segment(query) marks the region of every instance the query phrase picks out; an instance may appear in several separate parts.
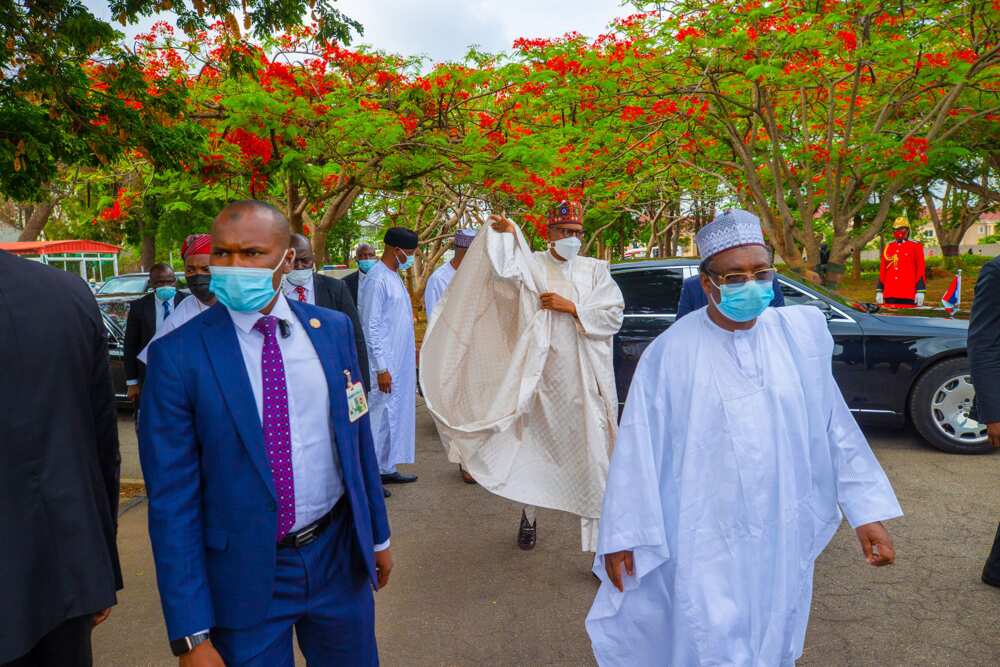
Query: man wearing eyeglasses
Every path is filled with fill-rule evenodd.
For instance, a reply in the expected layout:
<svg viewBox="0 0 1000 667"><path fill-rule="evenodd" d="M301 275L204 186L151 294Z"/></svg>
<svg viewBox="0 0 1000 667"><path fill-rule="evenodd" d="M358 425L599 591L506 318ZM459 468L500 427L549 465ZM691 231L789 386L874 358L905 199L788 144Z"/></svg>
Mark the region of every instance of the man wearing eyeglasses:
<svg viewBox="0 0 1000 667"><path fill-rule="evenodd" d="M548 249L533 252L518 227L505 217L493 216L482 240L473 244L449 287L448 298L437 308L421 352L421 382L428 407L436 419L451 460L461 464L486 490L524 505L516 542L523 551L534 548L537 536L536 506L564 511L581 517L582 549L591 552L596 546L596 530L617 420L617 400L612 359L612 342L623 321L624 300L606 262L579 255L584 234L582 208L578 202L561 202L548 214Z"/></svg>
<svg viewBox="0 0 1000 667"><path fill-rule="evenodd" d="M809 305L771 309L774 272L757 217L745 211L727 210L698 233L697 244L702 255L701 280L709 305L677 322L646 349L633 377L610 467L594 571L603 580L586 623L599 665L696 664L791 665L802 655L811 600L814 563L847 515L868 564L878 567L894 563L893 544L882 522L902 515L891 485L848 409L832 375L833 341L822 313Z"/></svg>
<svg viewBox="0 0 1000 667"><path fill-rule="evenodd" d="M702 286L702 280L700 275L695 275L684 280L681 293L677 307L676 320L692 312L708 305L708 297ZM773 297L769 306L774 307L781 307L786 305L780 283L775 273L772 283Z"/></svg>

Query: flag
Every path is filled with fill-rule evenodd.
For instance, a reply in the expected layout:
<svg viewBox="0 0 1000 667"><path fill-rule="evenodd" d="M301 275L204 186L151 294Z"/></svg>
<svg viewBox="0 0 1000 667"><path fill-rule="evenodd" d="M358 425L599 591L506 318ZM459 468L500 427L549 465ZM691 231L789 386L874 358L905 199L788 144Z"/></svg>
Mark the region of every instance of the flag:
<svg viewBox="0 0 1000 667"><path fill-rule="evenodd" d="M941 302L945 309L950 313L958 309L961 302L961 271L959 271L942 297Z"/></svg>

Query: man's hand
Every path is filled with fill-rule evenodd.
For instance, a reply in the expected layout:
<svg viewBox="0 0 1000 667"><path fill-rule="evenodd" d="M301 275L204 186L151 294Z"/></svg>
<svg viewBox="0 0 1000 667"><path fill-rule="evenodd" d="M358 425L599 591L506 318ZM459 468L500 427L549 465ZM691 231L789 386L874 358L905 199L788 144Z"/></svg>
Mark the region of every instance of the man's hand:
<svg viewBox="0 0 1000 667"><path fill-rule="evenodd" d="M604 562L606 571L612 583L619 591L623 592L623 587L621 569L623 564L628 575L634 576L634 559L632 551L621 551L605 555Z"/></svg>
<svg viewBox="0 0 1000 667"><path fill-rule="evenodd" d="M574 317L578 316L575 304L571 301L555 293L548 292L540 295L542 309L565 313Z"/></svg>
<svg viewBox="0 0 1000 667"><path fill-rule="evenodd" d="M860 526L855 530L862 548L865 558L870 565L877 567L894 564L895 554L890 536L881 522L875 522Z"/></svg>
<svg viewBox="0 0 1000 667"><path fill-rule="evenodd" d="M493 230L499 233L513 233L515 229L514 223L510 220L502 216L496 215L490 215L489 221Z"/></svg>
<svg viewBox="0 0 1000 667"><path fill-rule="evenodd" d="M375 552L374 557L377 573L378 585L379 591L387 586L393 566L393 561L390 548Z"/></svg>
<svg viewBox="0 0 1000 667"><path fill-rule="evenodd" d="M996 448L1000 448L1000 422L987 423L987 433L988 441Z"/></svg>
<svg viewBox="0 0 1000 667"><path fill-rule="evenodd" d="M137 384L127 385L127 400L134 403L134 402L138 401L140 393L140 386Z"/></svg>
<svg viewBox="0 0 1000 667"><path fill-rule="evenodd" d="M225 667L225 663L212 644L211 640L207 640L179 658L179 667Z"/></svg>
<svg viewBox="0 0 1000 667"><path fill-rule="evenodd" d="M392 381L392 377L390 371L385 371L378 373L377 378L378 386L380 391L387 394L391 393Z"/></svg>
<svg viewBox="0 0 1000 667"><path fill-rule="evenodd" d="M92 627L96 627L104 622L108 619L111 614L111 607L105 609L94 614L92 620Z"/></svg>

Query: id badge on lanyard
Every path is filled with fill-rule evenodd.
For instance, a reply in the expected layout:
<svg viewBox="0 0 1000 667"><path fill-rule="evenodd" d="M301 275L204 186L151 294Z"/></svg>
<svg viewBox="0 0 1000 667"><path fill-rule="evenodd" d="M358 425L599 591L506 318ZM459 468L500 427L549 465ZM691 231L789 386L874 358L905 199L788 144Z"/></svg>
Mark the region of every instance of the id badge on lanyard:
<svg viewBox="0 0 1000 667"><path fill-rule="evenodd" d="M352 382L351 374L349 370L343 370L346 377L346 391L349 416L349 420L352 424L369 412L366 396L361 382Z"/></svg>

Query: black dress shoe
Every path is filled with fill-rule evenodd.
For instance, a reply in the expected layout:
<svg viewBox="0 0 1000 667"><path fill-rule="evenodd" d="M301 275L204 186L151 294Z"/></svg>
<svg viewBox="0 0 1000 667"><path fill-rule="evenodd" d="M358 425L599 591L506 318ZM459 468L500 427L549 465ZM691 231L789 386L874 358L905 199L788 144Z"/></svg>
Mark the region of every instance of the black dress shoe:
<svg viewBox="0 0 1000 667"><path fill-rule="evenodd" d="M392 495L390 491L387 488L383 487L383 490L384 498L388 498Z"/></svg>
<svg viewBox="0 0 1000 667"><path fill-rule="evenodd" d="M414 475L405 475L398 472L390 474L381 474L381 480L383 484L403 484L417 482L418 477Z"/></svg>
<svg viewBox="0 0 1000 667"><path fill-rule="evenodd" d="M537 520L533 523L529 523L525 514L523 510L518 535L518 545L520 549L526 551L531 550L535 547L536 541L536 530Z"/></svg>

